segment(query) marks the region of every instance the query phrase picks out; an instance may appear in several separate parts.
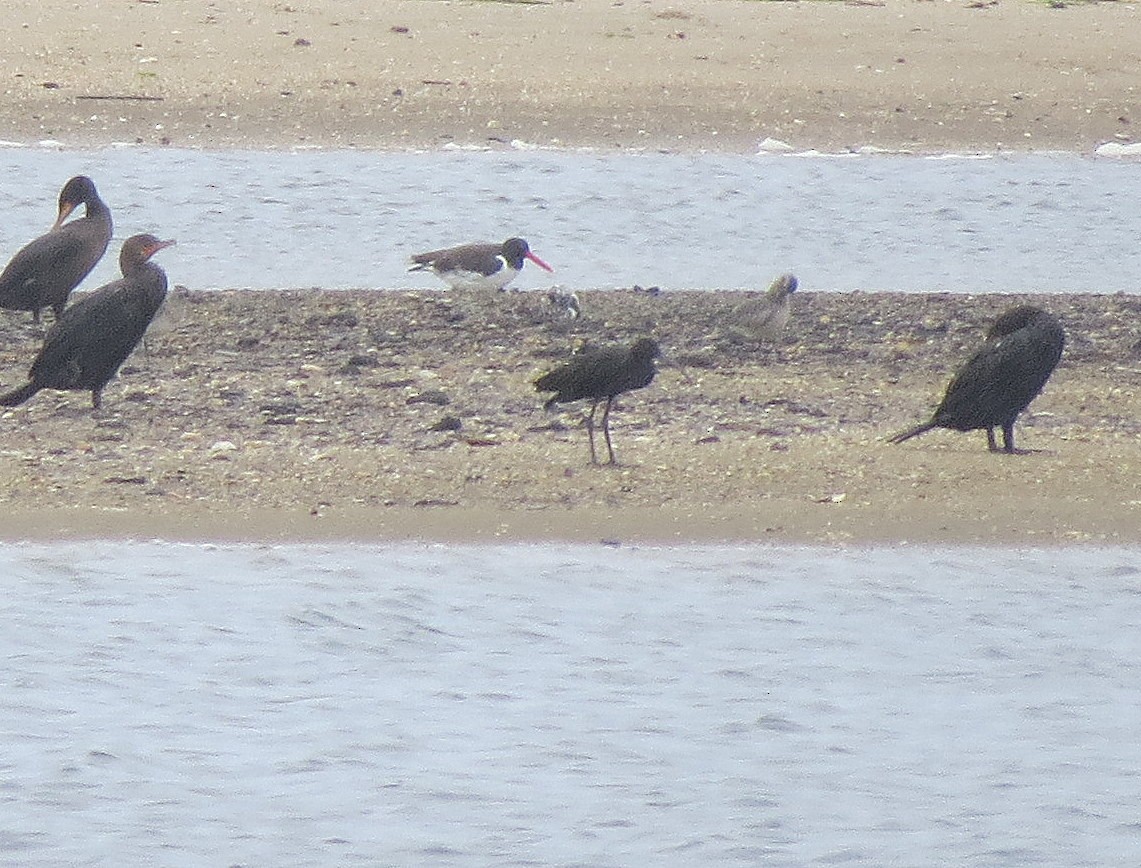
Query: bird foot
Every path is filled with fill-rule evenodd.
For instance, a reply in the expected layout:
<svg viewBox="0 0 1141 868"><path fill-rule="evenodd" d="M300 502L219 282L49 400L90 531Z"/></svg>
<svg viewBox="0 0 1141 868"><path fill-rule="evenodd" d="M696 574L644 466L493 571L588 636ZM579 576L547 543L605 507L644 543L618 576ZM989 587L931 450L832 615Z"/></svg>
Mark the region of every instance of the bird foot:
<svg viewBox="0 0 1141 868"><path fill-rule="evenodd" d="M1025 455L1036 454L1044 452L1046 450L1036 449L1010 448L996 447L989 450L991 452L995 454L1018 455Z"/></svg>

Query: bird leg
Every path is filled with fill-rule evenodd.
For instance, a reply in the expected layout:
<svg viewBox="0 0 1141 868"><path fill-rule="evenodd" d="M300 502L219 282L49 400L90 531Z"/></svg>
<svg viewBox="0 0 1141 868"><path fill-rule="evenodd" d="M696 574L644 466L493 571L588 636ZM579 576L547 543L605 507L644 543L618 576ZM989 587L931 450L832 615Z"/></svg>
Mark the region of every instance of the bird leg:
<svg viewBox="0 0 1141 868"><path fill-rule="evenodd" d="M585 422L588 433L589 439L591 458L591 464L597 464L596 452L594 440L594 419L599 401L593 401L591 408L590 413L586 415Z"/></svg>
<svg viewBox="0 0 1141 868"><path fill-rule="evenodd" d="M1022 455L1031 454L1040 450L1028 450L1015 448L1014 443L1013 422L1003 426L1003 436L1004 446L1003 451L1007 454L1015 454Z"/></svg>
<svg viewBox="0 0 1141 868"><path fill-rule="evenodd" d="M617 464L612 446L609 428L609 417L614 397L610 395L607 399L602 418L602 425L605 439L608 450L608 454L609 458L608 463L612 465Z"/></svg>
<svg viewBox="0 0 1141 868"><path fill-rule="evenodd" d="M1036 450L1023 450L1015 448L1014 444L1013 423L1002 424L1003 440L1003 445L1001 449L998 446L993 428L987 428L988 442L988 448L992 453L1017 454L1029 454Z"/></svg>

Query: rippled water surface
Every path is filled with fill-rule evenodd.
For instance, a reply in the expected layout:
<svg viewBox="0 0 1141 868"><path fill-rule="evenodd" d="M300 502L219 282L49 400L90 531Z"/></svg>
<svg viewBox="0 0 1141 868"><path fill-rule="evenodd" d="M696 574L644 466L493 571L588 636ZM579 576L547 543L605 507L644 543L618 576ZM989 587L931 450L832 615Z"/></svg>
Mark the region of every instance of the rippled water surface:
<svg viewBox="0 0 1141 868"><path fill-rule="evenodd" d="M0 692L0 862L9 865L902 865L1129 865L1141 855L1139 679L1141 675L1141 552L1134 550L1017 550L904 548L842 551L763 547L642 549L581 546L208 546L108 543L0 546L3 688Z"/></svg>
<svg viewBox="0 0 1141 868"><path fill-rule="evenodd" d="M2 259L50 225L59 188L70 174L92 174L115 215L117 240L143 230L178 238L179 247L162 255L173 281L195 288L404 288L436 286L431 276L405 274L410 253L471 240L498 240L521 233L556 270L553 281L572 289L658 285L667 288L758 288L783 271L796 272L806 290L1139 291L1141 286L1141 162L1067 155L1012 155L980 159L867 156L602 155L558 152L437 153L277 152L207 152L122 148L85 152L15 149L0 151L0 193L6 206L0 245ZM531 267L515 284L524 289L551 286L552 277ZM116 277L115 257L106 257L88 287Z"/></svg>

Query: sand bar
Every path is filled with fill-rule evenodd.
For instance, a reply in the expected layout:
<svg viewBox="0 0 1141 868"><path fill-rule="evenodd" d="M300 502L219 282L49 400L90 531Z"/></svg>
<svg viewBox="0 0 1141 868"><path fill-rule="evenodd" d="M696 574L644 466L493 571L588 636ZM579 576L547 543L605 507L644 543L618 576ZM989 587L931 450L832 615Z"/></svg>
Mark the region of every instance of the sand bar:
<svg viewBox="0 0 1141 868"><path fill-rule="evenodd" d="M1020 544L1141 542L1139 351L1134 322L1141 303L1129 296L1074 295L1016 299L1000 296L805 293L799 296L785 341L775 347L738 339L728 327L740 292L584 292L582 319L564 319L539 293L469 294L438 292L223 292L189 293L105 393L105 409L93 414L85 394L45 392L0 416L0 499L6 512L2 537L114 536L244 540L385 539L639 541L769 541L786 543L953 542ZM1027 455L990 455L982 435L936 431L899 446L884 438L930 413L954 367L979 343L987 320L1010 303L1026 300L1044 305L1062 317L1072 337L1062 365L1016 430ZM668 356L654 384L623 399L613 417L618 467L590 467L579 407L547 414L531 382L581 342L624 341L644 332L656 334ZM18 383L39 340L37 329L6 317L0 377L6 386ZM456 431L431 431L448 415L461 423Z"/></svg>

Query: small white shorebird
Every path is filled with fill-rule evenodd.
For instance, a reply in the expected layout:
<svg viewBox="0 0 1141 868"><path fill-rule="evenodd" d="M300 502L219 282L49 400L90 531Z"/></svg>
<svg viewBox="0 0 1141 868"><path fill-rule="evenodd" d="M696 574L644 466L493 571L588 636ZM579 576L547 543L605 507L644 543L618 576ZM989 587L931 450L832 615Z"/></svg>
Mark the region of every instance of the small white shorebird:
<svg viewBox="0 0 1141 868"><path fill-rule="evenodd" d="M430 271L455 289L471 289L502 290L518 275L527 259L549 272L554 272L551 267L530 251L528 243L522 238L514 237L500 244L468 244L417 254L411 258L412 265L409 271Z"/></svg>
<svg viewBox="0 0 1141 868"><path fill-rule="evenodd" d="M546 297L549 308L556 316L569 319L578 319L581 315L581 307L579 299L576 293L567 291L557 287L549 290Z"/></svg>
<svg viewBox="0 0 1141 868"><path fill-rule="evenodd" d="M764 295L744 302L735 311L732 325L735 330L756 339L771 342L775 341L780 337L790 318L790 296L797 289L798 283L797 278L791 274L783 274L774 281Z"/></svg>

